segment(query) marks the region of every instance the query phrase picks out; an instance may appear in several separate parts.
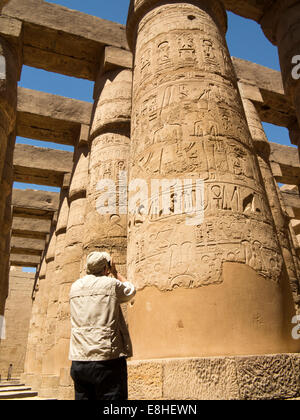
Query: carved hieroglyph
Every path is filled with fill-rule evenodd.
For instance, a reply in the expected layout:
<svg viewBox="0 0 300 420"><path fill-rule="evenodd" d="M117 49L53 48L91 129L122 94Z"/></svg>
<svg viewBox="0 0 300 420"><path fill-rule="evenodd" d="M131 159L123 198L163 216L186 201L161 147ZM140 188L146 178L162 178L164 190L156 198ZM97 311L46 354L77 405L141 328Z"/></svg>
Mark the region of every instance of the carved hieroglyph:
<svg viewBox="0 0 300 420"><path fill-rule="evenodd" d="M128 217L128 278L136 285L138 292L134 301L128 308L128 318L135 359L253 354L293 351L298 351L299 345L291 336L291 320L295 312L290 288L284 268L282 254L259 166L225 39L226 25L226 13L220 0L192 0L180 1L132 0L127 27L129 44L135 54L133 85L130 169L129 180L144 180L143 190L148 190L148 199L129 185L129 204L136 200L136 211ZM204 219L191 220L191 204L195 204L197 196L203 201ZM171 191L169 208L165 208L165 189L154 190L153 185L160 181L175 184ZM182 199L177 186L186 181L194 185ZM204 190L198 190L199 179L204 183Z"/></svg>
<svg viewBox="0 0 300 420"><path fill-rule="evenodd" d="M135 66L133 89L131 171L130 179L141 178L146 179L150 190L152 179L204 179L204 222L196 226L185 225L186 214L152 215L153 201L149 200L146 212L138 212L129 219L129 235L128 274L139 289L153 284L162 290L171 290L175 287L197 287L222 282L222 266L224 262L234 262L247 264L268 280L278 283L282 269L282 259L269 206L267 202L240 97L237 89L234 72L224 38L219 27L225 28L223 11L218 2L199 2L199 7L188 2L163 5L151 10L140 20L137 31ZM136 13L138 16L140 3L135 2ZM130 17L128 27L132 31Z"/></svg>

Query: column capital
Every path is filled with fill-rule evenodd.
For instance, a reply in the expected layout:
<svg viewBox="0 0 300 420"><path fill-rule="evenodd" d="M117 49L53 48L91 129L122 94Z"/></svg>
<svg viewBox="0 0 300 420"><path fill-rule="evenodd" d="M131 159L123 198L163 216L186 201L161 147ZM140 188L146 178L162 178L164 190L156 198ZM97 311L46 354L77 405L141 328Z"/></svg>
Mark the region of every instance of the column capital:
<svg viewBox="0 0 300 420"><path fill-rule="evenodd" d="M224 35L227 31L228 23L226 11L224 6L220 0L186 0L182 1L178 0L131 0L129 8L127 23L127 41L132 51L137 33L138 22L150 11L161 6L173 5L177 3L183 6L185 3L191 5L199 6L203 10L207 11L221 28ZM196 27L198 23L196 17L189 14L187 14L187 19L194 20Z"/></svg>

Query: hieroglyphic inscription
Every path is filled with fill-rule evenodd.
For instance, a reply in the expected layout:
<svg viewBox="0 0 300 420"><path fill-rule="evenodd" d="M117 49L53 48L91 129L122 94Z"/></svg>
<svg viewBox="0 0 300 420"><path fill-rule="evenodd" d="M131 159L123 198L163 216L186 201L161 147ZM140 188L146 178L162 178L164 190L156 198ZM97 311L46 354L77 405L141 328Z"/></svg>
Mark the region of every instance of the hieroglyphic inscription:
<svg viewBox="0 0 300 420"><path fill-rule="evenodd" d="M131 145L130 179L141 178L145 179L150 189L152 179L204 179L204 222L196 226L186 226L185 221L186 215L171 212L176 207L172 204L168 215L161 208L162 197L158 195L139 206L141 210L130 216L128 221L129 233L128 274L139 288L154 285L163 290L170 290L177 286L184 287L198 287L222 281L222 267L226 261L246 264L266 279L278 283L282 269L282 258L270 210L239 93L233 68L225 40L212 15L190 4L175 4L157 7L147 13L140 21L137 39L134 76ZM218 2L212 2L214 8Z"/></svg>

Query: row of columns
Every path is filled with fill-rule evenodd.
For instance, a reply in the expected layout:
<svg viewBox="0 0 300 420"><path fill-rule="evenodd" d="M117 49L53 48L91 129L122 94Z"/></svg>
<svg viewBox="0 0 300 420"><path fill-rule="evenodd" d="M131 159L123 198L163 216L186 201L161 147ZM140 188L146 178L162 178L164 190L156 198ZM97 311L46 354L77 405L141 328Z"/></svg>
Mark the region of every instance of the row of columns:
<svg viewBox="0 0 300 420"><path fill-rule="evenodd" d="M74 152L74 165L69 188L61 191L61 201L56 228L53 232L51 240L39 274L39 287L33 306L32 324L30 330L24 377L25 382L39 390L39 395L63 399L72 398L73 390L69 373L71 363L68 359L70 336L69 292L73 282L85 274L85 263L87 254L95 250L110 251L120 271L126 274L126 215L120 216L117 211L112 215L105 214L98 204L98 199L106 190L97 188L98 181L106 177L118 183L119 171L126 174L129 157L129 140L131 105L131 85L132 75L130 70L116 70L100 76L95 88L95 104L90 133L87 126L83 126Z"/></svg>
<svg viewBox="0 0 300 420"><path fill-rule="evenodd" d="M26 371L28 377L41 377L40 390L49 396L50 389L66 398L72 390L68 379L69 313L68 296L71 283L84 274L86 256L93 250L109 251L125 275L127 262L129 279L137 286L138 294L133 304L126 309L133 344L135 360L189 358L207 356L286 353L299 351L299 343L291 338L291 319L299 309L299 269L286 216L283 211L277 187L271 172L269 160L270 149L254 105L246 96L241 99L225 38L227 25L225 9L219 0L193 0L172 3L156 0L131 1L127 28L129 42L135 57L133 83L130 70L118 70L99 75L95 88L95 104L88 145L79 143L75 151L74 171L69 190L65 192L55 233L55 253L49 247L40 276L40 289L34 305L33 318L35 333L28 348ZM143 179L151 192L152 180L169 180L173 189L175 181L204 179L205 208L203 223L187 224L187 214L176 214L174 208L179 196L175 189L169 215L162 209L162 193L158 189L147 202L141 200L136 213L128 216L119 211L123 204L127 172L130 180ZM287 81L286 86L297 108L297 96ZM195 186L185 200L195 204ZM116 189L98 183L109 178ZM174 371L176 382L180 384L180 372ZM106 214L107 203L116 210ZM48 310L40 310L43 304Z"/></svg>

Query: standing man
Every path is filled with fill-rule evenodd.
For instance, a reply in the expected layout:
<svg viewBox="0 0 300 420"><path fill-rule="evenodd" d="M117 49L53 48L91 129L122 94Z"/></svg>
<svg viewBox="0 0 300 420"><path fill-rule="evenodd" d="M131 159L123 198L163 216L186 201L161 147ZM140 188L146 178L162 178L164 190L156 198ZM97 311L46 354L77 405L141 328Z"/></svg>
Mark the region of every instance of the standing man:
<svg viewBox="0 0 300 420"><path fill-rule="evenodd" d="M128 399L127 374L127 363L126 358L132 356L132 348L128 330L119 304L130 301L136 293L134 286L118 273L110 255L105 252L92 252L87 259L87 275L73 283L70 293L71 337L69 358L72 360L71 373L75 388L75 400L124 400Z"/></svg>

